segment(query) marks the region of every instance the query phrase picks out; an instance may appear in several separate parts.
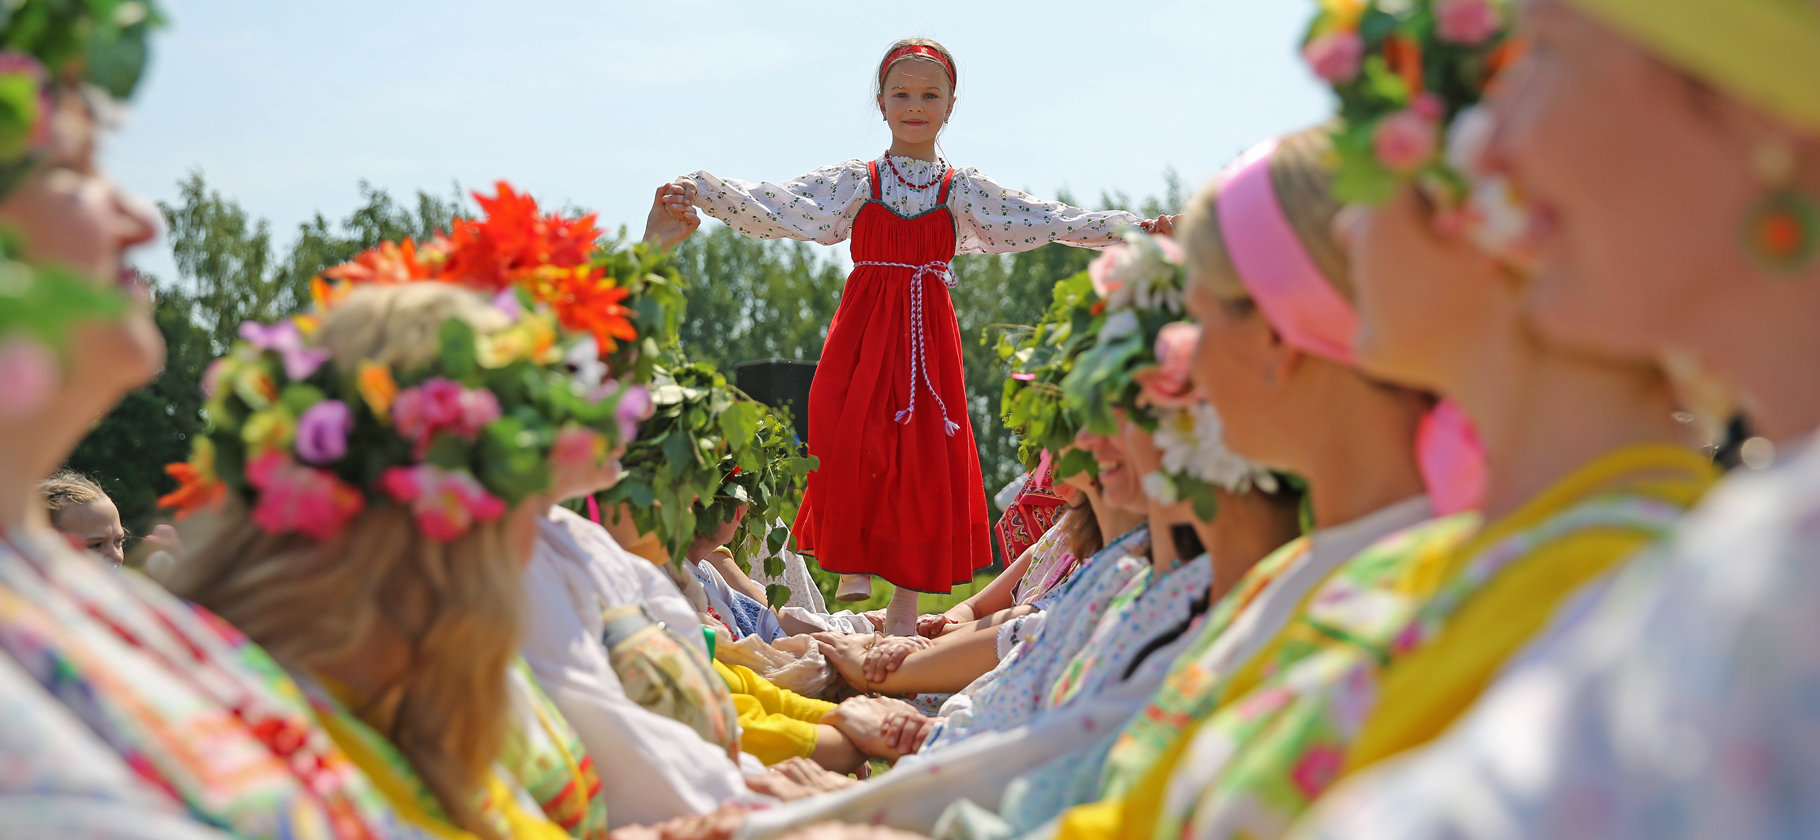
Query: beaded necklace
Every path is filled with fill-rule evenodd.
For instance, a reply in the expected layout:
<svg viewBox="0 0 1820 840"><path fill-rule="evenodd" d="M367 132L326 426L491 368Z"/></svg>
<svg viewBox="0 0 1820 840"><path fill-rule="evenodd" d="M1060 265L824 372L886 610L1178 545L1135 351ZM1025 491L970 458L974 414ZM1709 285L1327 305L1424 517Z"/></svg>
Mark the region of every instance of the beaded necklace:
<svg viewBox="0 0 1820 840"><path fill-rule="evenodd" d="M926 190L940 183L948 168L946 161L938 157L936 162L940 165L940 169L929 182L922 184L917 184L910 181L903 176L895 165L891 154L888 150L884 155L885 161L892 174L901 185L914 190Z"/></svg>

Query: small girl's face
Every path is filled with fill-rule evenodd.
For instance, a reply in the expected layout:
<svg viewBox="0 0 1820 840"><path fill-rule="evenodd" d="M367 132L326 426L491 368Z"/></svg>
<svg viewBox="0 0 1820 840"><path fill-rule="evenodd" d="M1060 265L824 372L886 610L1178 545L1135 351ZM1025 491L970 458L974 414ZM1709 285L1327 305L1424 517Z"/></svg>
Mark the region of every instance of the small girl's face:
<svg viewBox="0 0 1820 840"><path fill-rule="evenodd" d="M953 108L953 92L944 67L932 61L908 59L896 62L887 72L879 105L895 139L904 143L915 144L933 143L937 138Z"/></svg>
<svg viewBox="0 0 1820 840"><path fill-rule="evenodd" d="M65 507L56 514L53 524L58 530L68 536L72 545L95 553L114 566L124 563L124 546L127 535L123 528L117 508L108 498L103 497L92 502Z"/></svg>

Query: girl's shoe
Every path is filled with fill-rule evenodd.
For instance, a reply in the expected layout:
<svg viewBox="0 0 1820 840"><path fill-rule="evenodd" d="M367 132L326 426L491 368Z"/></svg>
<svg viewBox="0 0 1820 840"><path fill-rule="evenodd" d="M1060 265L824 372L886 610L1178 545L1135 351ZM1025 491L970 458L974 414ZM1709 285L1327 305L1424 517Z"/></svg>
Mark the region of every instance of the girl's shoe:
<svg viewBox="0 0 1820 840"><path fill-rule="evenodd" d="M836 595L837 600L843 602L856 602L868 600L872 595L872 576L863 574L843 574Z"/></svg>

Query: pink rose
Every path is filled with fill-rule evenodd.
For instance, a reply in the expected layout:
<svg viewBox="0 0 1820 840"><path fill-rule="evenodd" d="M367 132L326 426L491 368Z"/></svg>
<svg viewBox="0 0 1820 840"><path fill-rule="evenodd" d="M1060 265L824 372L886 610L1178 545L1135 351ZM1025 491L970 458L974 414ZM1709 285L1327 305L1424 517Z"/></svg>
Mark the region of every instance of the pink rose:
<svg viewBox="0 0 1820 840"><path fill-rule="evenodd" d="M1495 37L1503 26L1502 15L1489 0L1442 0L1435 7L1438 36L1445 41L1470 47L1480 46Z"/></svg>
<svg viewBox="0 0 1820 840"><path fill-rule="evenodd" d="M403 437L416 443L419 458L425 453L436 435L450 430L471 438L500 417L500 408L496 397L487 389L465 389L458 383L443 377L435 377L419 385L399 392L391 407L394 426Z"/></svg>
<svg viewBox="0 0 1820 840"><path fill-rule="evenodd" d="M1088 270L1091 283L1095 292L1101 300L1110 300L1112 294L1124 285L1124 278L1117 276L1121 270L1121 262L1129 246L1121 242L1107 247L1090 264Z"/></svg>
<svg viewBox="0 0 1820 840"><path fill-rule="evenodd" d="M1193 354L1200 337L1200 326L1187 322L1177 322L1166 325L1159 333L1155 347L1158 361L1156 365L1135 373L1133 377L1142 388L1138 400L1140 404L1166 408L1183 408L1202 400L1202 394L1190 384L1190 370Z"/></svg>
<svg viewBox="0 0 1820 840"><path fill-rule="evenodd" d="M246 474L248 482L259 492L252 514L253 521L269 534L282 534L297 531L320 541L332 539L348 521L364 509L364 498L359 491L343 482L331 472L297 464L288 454L278 450L271 450L247 463Z"/></svg>
<svg viewBox="0 0 1820 840"><path fill-rule="evenodd" d="M1422 94L1408 108L1385 119L1378 125L1374 137L1374 150L1380 162L1387 168L1399 174L1409 174L1420 168L1434 158L1439 148L1442 107L1439 99L1431 94Z"/></svg>
<svg viewBox="0 0 1820 840"><path fill-rule="evenodd" d="M1333 84L1341 84L1352 81L1358 75L1365 50L1364 41L1355 31L1337 31L1325 34L1308 42L1303 49L1303 57L1317 77Z"/></svg>
<svg viewBox="0 0 1820 840"><path fill-rule="evenodd" d="M6 395L0 401L0 416L11 418L25 417L38 411L54 395L60 380L57 358L48 349L36 341L21 335L13 335L0 344L0 394Z"/></svg>
<svg viewBox="0 0 1820 840"><path fill-rule="evenodd" d="M395 467L387 469L381 478L381 486L397 502L410 505L420 530L432 539L443 542L451 542L461 537L477 522L490 522L505 514L507 506L503 500L491 494L466 470L445 470L426 463L411 467Z"/></svg>

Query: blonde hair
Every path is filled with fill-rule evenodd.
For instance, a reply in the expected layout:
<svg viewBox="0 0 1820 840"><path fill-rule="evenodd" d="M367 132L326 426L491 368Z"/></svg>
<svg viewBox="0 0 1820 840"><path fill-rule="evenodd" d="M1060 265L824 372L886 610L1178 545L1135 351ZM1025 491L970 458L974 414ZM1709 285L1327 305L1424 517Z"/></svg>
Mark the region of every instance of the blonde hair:
<svg viewBox="0 0 1820 840"><path fill-rule="evenodd" d="M48 511L53 526L61 531L60 514L65 509L93 503L110 498L94 480L83 474L69 469L63 469L39 482L38 491Z"/></svg>
<svg viewBox="0 0 1820 840"><path fill-rule="evenodd" d="M1283 137L1270 157L1270 175L1277 199L1294 232L1324 277L1348 302L1355 301L1347 256L1331 231L1341 205L1333 198L1331 162L1333 154L1329 129L1316 127ZM1233 263L1218 221L1217 205L1219 194L1217 181L1201 189L1191 201L1178 228L1178 240L1186 254L1191 276L1209 287L1222 301L1247 304L1251 299Z"/></svg>
<svg viewBox="0 0 1820 840"><path fill-rule="evenodd" d="M395 632L410 653L402 671L384 691L350 710L399 748L456 826L488 839L497 835L478 813L484 780L507 739L509 703L505 677L519 645L523 622L521 570L505 536L504 520L478 525L455 542L438 542L420 532L409 509L374 502L330 541L320 543L297 534L270 535L253 523L244 509L225 512L194 553L167 576L170 590L223 616L289 669L314 673L356 652L374 632ZM505 317L476 295L441 283L362 288L337 306L322 326L321 338L338 367L349 369L361 359L379 359L407 370L434 357L443 320L457 316L484 330L504 325Z"/></svg>
<svg viewBox="0 0 1820 840"><path fill-rule="evenodd" d="M888 47L881 59L874 77L875 96L883 96L883 81L891 66L898 62L910 60L922 61L941 66L940 62L925 54L915 53L901 57L895 62L887 63L894 52L905 47L916 46L928 47L940 53L955 70L954 77L951 81L950 95L958 86L958 66L951 52L939 42L928 38L912 37L899 40ZM943 68L944 77L947 77L947 68Z"/></svg>

